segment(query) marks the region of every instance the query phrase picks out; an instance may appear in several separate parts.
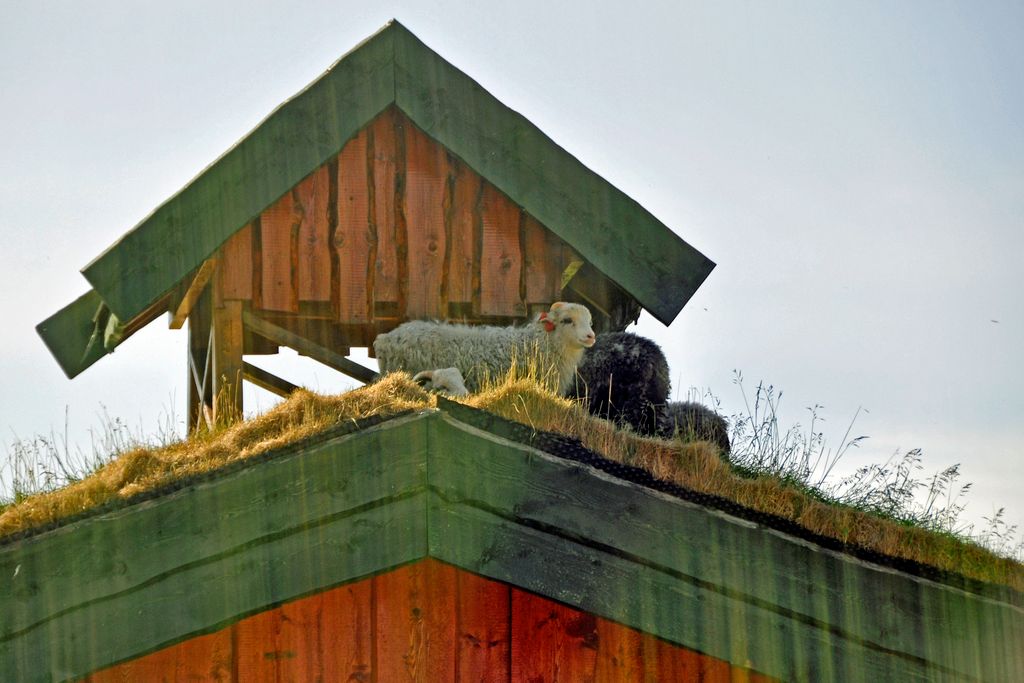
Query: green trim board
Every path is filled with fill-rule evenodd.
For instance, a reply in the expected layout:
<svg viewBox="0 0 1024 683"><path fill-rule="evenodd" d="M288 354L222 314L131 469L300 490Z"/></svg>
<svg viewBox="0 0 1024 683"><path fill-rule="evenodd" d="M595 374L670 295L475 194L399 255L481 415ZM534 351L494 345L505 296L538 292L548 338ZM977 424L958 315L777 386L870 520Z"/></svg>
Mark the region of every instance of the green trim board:
<svg viewBox="0 0 1024 683"><path fill-rule="evenodd" d="M17 672L22 680L64 680L217 629L250 614L428 556L639 629L678 644L784 680L1024 680L1024 610L1019 606L852 558L751 522L655 491L493 433L467 413L426 411L386 421L361 431L289 447L284 452L149 501L89 517L47 533L0 546L0 670ZM40 661L51 662L52 672L38 671Z"/></svg>
<svg viewBox="0 0 1024 683"><path fill-rule="evenodd" d="M190 274L229 237L339 151L350 138L388 106L396 105L420 128L459 157L575 249L661 321L668 325L714 268L713 263L630 198L582 164L523 117L500 102L478 84L430 49L398 22L394 21L335 63L326 73L276 110L255 129L82 270L93 291L118 319L129 322ZM70 359L82 358L88 337L58 318L72 314L63 309L43 324L75 331L46 341L70 377L97 360L90 356L75 364Z"/></svg>
<svg viewBox="0 0 1024 683"><path fill-rule="evenodd" d="M99 339L96 321L97 315L105 309L105 304L95 290L91 290L37 325L36 330L67 376L72 378L112 351Z"/></svg>

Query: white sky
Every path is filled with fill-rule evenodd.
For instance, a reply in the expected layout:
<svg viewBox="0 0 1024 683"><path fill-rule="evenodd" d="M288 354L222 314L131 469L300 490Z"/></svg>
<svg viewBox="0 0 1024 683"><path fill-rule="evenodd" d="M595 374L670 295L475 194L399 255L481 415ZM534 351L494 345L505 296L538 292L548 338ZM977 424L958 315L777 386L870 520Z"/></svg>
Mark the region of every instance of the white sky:
<svg viewBox="0 0 1024 683"><path fill-rule="evenodd" d="M677 388L711 387L728 415L741 407L731 371L741 369L750 392L760 378L783 389L783 422L806 421L806 407L823 403L828 439L837 443L859 405L867 409L853 429L872 438L842 461L845 470L887 459L896 449L924 448L926 474L960 461L964 480L975 482L965 519L978 520L1005 505L1009 519L1024 526L1022 447L1024 443L1024 296L1024 6L1015 3L813 2L593 3L364 3L324 2L72 2L0 3L0 271L4 327L0 339L0 426L3 442L63 428L67 408L72 440L86 445L102 411L153 432L162 413L184 414L185 334L158 321L73 381L67 380L34 331L34 325L89 288L77 271L349 49L395 16L434 49L717 262L719 266L669 329L645 316L638 330L663 344ZM322 391L345 387L332 371L286 357L258 363ZM270 406L270 395L252 393L247 408Z"/></svg>

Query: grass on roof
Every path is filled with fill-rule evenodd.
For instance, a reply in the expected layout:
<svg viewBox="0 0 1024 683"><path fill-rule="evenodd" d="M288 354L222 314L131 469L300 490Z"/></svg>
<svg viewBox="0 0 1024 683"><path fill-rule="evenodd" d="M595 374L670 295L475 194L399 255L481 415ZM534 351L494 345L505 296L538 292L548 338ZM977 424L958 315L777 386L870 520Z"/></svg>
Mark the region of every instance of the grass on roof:
<svg viewBox="0 0 1024 683"><path fill-rule="evenodd" d="M1024 590L1024 565L952 534L932 531L847 506L831 504L813 491L775 477L738 473L711 442L685 442L640 437L593 416L575 402L553 395L531 380L511 377L461 401L540 430L559 432L579 439L585 446L615 461L643 468L656 477L699 492L720 496L752 509L791 520L814 533L979 580ZM160 448L136 448L123 453L87 477L58 490L31 495L0 510L0 539L28 530L49 526L101 506L112 504L164 486L179 479L203 474L290 444L351 420L436 407L436 398L411 381L405 373L393 373L375 384L328 397L301 390L263 415Z"/></svg>

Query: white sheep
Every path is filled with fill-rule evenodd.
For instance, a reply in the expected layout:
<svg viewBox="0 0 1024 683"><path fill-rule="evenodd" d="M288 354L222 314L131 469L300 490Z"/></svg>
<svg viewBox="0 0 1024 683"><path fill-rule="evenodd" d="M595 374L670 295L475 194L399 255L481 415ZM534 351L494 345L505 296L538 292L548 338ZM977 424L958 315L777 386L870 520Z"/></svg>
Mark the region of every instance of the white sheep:
<svg viewBox="0 0 1024 683"><path fill-rule="evenodd" d="M499 379L515 364L519 372L526 374L531 367L560 394L569 389L584 350L594 344L595 338L590 311L580 304L556 302L536 319L522 327L473 326L425 321L406 322L390 332L378 336L374 342L374 349L382 373L403 370L412 373L431 372L438 368L458 368L464 377L466 389L477 392L489 379ZM426 374L420 374L421 379L430 379Z"/></svg>
<svg viewBox="0 0 1024 683"><path fill-rule="evenodd" d="M422 386L429 391L448 394L452 396L464 396L469 393L462 374L457 367L450 367L441 369L422 371L413 376L413 381Z"/></svg>

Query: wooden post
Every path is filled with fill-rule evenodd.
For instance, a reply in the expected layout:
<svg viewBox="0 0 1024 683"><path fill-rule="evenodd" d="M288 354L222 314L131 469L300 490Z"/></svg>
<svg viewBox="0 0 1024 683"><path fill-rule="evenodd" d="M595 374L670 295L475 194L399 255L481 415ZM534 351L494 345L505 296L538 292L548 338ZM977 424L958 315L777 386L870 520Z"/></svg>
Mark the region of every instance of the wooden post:
<svg viewBox="0 0 1024 683"><path fill-rule="evenodd" d="M213 405L213 421L218 424L226 424L241 418L242 414L243 338L242 315L242 301L222 301L213 307L212 323L213 327L212 362L212 388L215 399Z"/></svg>

